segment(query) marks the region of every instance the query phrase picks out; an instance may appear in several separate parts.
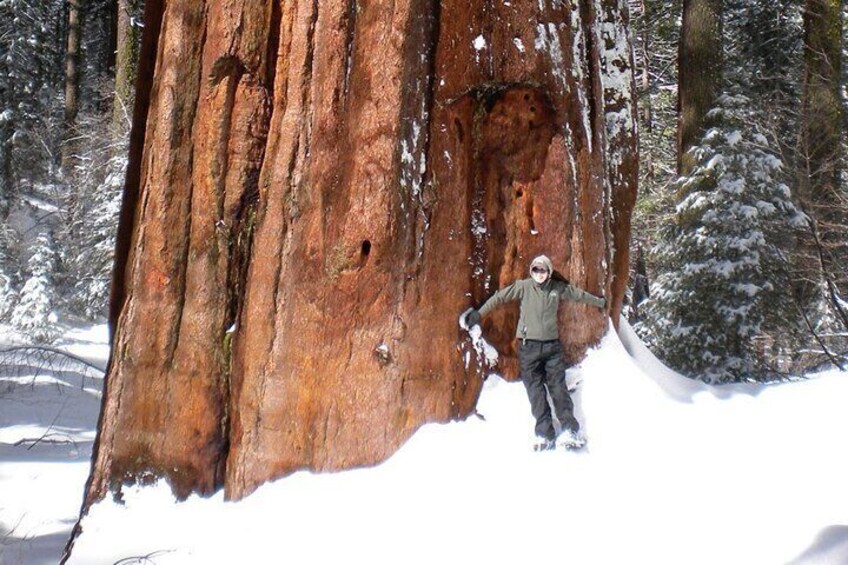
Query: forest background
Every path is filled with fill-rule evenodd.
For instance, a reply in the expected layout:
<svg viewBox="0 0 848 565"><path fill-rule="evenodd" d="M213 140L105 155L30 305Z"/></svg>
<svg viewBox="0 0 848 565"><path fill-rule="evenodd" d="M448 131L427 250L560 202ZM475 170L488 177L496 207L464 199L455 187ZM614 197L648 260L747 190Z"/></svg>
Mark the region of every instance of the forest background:
<svg viewBox="0 0 848 565"><path fill-rule="evenodd" d="M624 311L644 341L671 367L692 377L715 383L784 379L825 365L848 366L848 177L845 166L845 9L841 0L685 0L679 1L629 0L638 96L640 161L639 196L634 216L631 279ZM48 345L65 326L106 317L133 110L134 80L143 25L143 0L0 0L0 320L28 341Z"/></svg>

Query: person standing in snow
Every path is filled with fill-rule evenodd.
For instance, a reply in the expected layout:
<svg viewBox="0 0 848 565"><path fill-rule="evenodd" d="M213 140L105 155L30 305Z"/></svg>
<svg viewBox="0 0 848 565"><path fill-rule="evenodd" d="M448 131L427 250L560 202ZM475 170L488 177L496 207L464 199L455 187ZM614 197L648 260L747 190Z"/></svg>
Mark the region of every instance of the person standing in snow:
<svg viewBox="0 0 848 565"><path fill-rule="evenodd" d="M533 449L540 450L554 449L558 439L553 425L551 409L547 397L549 392L553 405L554 412L562 427L559 438L562 445L570 449L579 449L585 445L585 439L580 432L580 425L574 415L574 405L567 388L565 378L566 368L563 358L563 350L559 338L557 316L560 301L567 300L585 303L604 309L607 305L605 298L595 296L574 286L559 276L555 277L552 262L546 255L539 255L530 264L530 278L518 280L496 292L478 310L470 309L464 315L464 326L469 329L480 323L482 317L498 306L507 302L520 301L520 313L516 336L519 341L518 354L521 377L528 393L532 413L536 420L535 432L539 440Z"/></svg>

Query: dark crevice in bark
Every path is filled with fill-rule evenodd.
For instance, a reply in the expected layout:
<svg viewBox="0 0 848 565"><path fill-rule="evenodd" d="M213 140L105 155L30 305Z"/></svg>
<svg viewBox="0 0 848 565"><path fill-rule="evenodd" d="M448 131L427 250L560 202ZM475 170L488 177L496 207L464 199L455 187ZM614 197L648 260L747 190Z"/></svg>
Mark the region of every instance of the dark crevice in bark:
<svg viewBox="0 0 848 565"><path fill-rule="evenodd" d="M221 366L217 385L220 398L221 420L219 424L219 442L214 475L215 489L222 487L225 479L226 463L229 447L229 389L232 334L227 331L234 322L233 314L241 300L237 291L233 290L233 279L238 286L238 279L232 276L232 272L240 273L237 254L233 234L238 232L231 232L226 237L228 246L225 258L227 262L228 274L224 289L226 303L222 327L218 328L219 334L216 343L220 344ZM222 166L217 180L217 224L225 226L229 216L225 206L227 185L226 184L230 166L229 157L229 143L233 126L232 120L237 102L236 97L246 69L236 60L229 71L230 76L224 110L226 114L224 118L225 130L222 134L217 157ZM247 185L242 187L242 203L248 194L258 194L258 171L247 178Z"/></svg>
<svg viewBox="0 0 848 565"><path fill-rule="evenodd" d="M584 28L584 37L586 48L586 55L588 59L587 68L589 75L585 80L586 96L589 108L588 113L591 131L585 133L593 138L595 151L600 151L605 134L599 124L604 125L604 119L598 119L599 107L603 109L603 90L600 84L601 71L600 64L600 51L603 47L597 43L594 31L599 24L599 16L590 2L584 1L581 6L581 20L588 23Z"/></svg>
<svg viewBox="0 0 848 565"><path fill-rule="evenodd" d="M427 120L426 124L422 124L422 131L425 136L422 150L429 164L432 139L431 125L438 83L436 79L437 65L436 58L438 52L441 22L441 0L427 0L426 11L428 28L425 33L427 49L427 82L425 93L424 107ZM418 242L416 254L416 274L419 273L424 262L424 237L431 220L431 213L434 202L428 203L423 192L427 190L434 193L432 167L428 166L422 175L422 200L419 212L423 223L417 238Z"/></svg>
<svg viewBox="0 0 848 565"><path fill-rule="evenodd" d="M232 397L237 386L233 379L233 362L238 336L238 326L245 300L245 293L256 222L256 215L259 199L258 180L259 172L257 169L255 185L252 179L247 190L243 193L236 212L230 239L230 260L227 286L228 294L228 307L223 338L224 368L223 382L224 402L224 420L221 425L223 441L220 470L220 478L224 481L229 460L231 427L233 410Z"/></svg>
<svg viewBox="0 0 848 565"><path fill-rule="evenodd" d="M259 205L261 176L267 154L267 136L259 162L255 171L256 175L255 184L252 177L242 195L234 213L231 240L231 265L228 286L230 294L227 328L239 323L246 296L245 292L256 225L261 221L260 214L264 214ZM272 0L271 18L269 23L270 29L268 40L265 76L270 111L265 112L265 132L269 132L275 116L275 97L277 62L283 36L282 23L281 0ZM291 157L288 179L290 179L297 153L297 143ZM273 295L276 304L276 288ZM285 106L281 109L285 114Z"/></svg>
<svg viewBox="0 0 848 565"><path fill-rule="evenodd" d="M234 215L233 226L231 232L229 253L230 257L230 269L228 283L228 304L225 322L225 329L233 326L238 320L243 307L245 296L245 289L256 221L257 208L259 201L259 174L258 169L251 177L247 186L241 197Z"/></svg>
<svg viewBox="0 0 848 565"><path fill-rule="evenodd" d="M303 81L305 86L303 94L303 114L305 118L305 124L306 132L304 138L304 159L308 161L310 155L311 135L313 115L312 114L312 95L313 93L312 82L314 74L315 55L315 33L319 12L319 0L313 0L311 19L306 39L307 45L307 49L304 66L305 71Z"/></svg>
<svg viewBox="0 0 848 565"><path fill-rule="evenodd" d="M265 83L268 93L268 99L272 101L275 99L275 85L277 64L277 60L279 53L281 37L282 15L280 3L283 0L271 0L271 14L270 16L268 42L266 53L265 68Z"/></svg>
<svg viewBox="0 0 848 565"><path fill-rule="evenodd" d="M357 17L359 8L357 0L349 0L349 3L346 20L346 42L345 40L346 51L345 68L343 82L343 88L344 106L347 107L349 97L350 79L354 62L353 61L355 50L356 29Z"/></svg>
<svg viewBox="0 0 848 565"><path fill-rule="evenodd" d="M436 0L418 0L419 7L409 21L409 28L405 36L404 54L405 70L402 80L405 88L401 113L405 118L400 122L399 139L407 141L411 139L414 126L419 120L421 144L417 154L413 156L414 168L418 168L421 155L425 158L426 166L420 177L418 194L414 195L410 186L400 195L407 214L404 224L402 251L405 257L406 276L401 279L401 295L405 294L410 282L418 279L424 262L425 238L431 219L432 208L437 198L432 172L430 150L432 137L431 124L437 85L435 78L440 25L440 2ZM403 174L403 144L399 142L394 159L394 169Z"/></svg>

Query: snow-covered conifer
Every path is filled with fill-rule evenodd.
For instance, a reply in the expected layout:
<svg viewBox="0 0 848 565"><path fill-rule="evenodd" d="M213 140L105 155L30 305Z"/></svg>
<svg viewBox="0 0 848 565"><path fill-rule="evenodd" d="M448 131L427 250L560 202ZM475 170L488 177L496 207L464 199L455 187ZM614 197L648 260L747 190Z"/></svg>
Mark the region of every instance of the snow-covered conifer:
<svg viewBox="0 0 848 565"><path fill-rule="evenodd" d="M5 225L0 225L0 321L5 321L11 313L12 309L17 301L17 294L15 291L15 281L16 263L13 259L12 247L14 247L15 233Z"/></svg>
<svg viewBox="0 0 848 565"><path fill-rule="evenodd" d="M640 330L661 357L673 367L709 382L727 382L757 378L761 374L751 341L777 325L776 318L792 319L789 281L782 250L790 249L794 231L801 224L802 216L792 203L788 187L780 181L782 163L768 148L767 139L750 128L749 100L743 96L723 95L709 117L716 126L708 130L699 144L691 149L691 156L696 164L690 175L678 180L679 200L672 223L665 228L662 241L654 253L660 268L643 311L645 316Z"/></svg>
<svg viewBox="0 0 848 565"><path fill-rule="evenodd" d="M58 117L57 111L61 106L61 97L56 95L62 84L63 49L61 34L51 25L63 12L65 3L60 0L0 0L0 92L0 187L4 191L0 196L0 208L10 206L9 200L22 182L41 182L51 168L53 156L51 147L56 137L55 128L48 126Z"/></svg>
<svg viewBox="0 0 848 565"><path fill-rule="evenodd" d="M91 320L97 319L105 314L108 303L116 233L127 161L128 138L125 131L112 131L108 116L93 116L85 111L79 119L89 133L75 179L62 203L62 214L65 219L59 242L65 262L65 293L67 305L72 312Z"/></svg>
<svg viewBox="0 0 848 565"><path fill-rule="evenodd" d="M32 254L27 262L28 277L20 292L20 299L12 313L11 322L15 327L34 341L41 343L53 341L57 334L57 316L54 310L54 291L52 276L55 268L56 256L52 239L47 233L42 233L37 237Z"/></svg>

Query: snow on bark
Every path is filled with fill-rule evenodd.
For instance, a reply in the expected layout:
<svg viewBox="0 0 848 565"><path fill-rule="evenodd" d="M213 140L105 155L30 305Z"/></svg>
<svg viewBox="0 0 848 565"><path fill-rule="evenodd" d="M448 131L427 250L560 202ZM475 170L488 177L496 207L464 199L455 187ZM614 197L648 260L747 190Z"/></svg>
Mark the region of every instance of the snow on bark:
<svg viewBox="0 0 848 565"><path fill-rule="evenodd" d="M595 9L599 19L595 26L601 66L600 81L602 86L605 129L605 151L608 174L604 177L607 184L608 205L611 209L609 230L612 243L613 270L612 291L614 296L623 296L629 276L629 238L631 212L635 203L638 171L637 154L637 124L635 112L635 80L633 72L634 58L631 36L629 30L629 6L625 0L595 0ZM613 319L617 319L618 306L613 307Z"/></svg>

